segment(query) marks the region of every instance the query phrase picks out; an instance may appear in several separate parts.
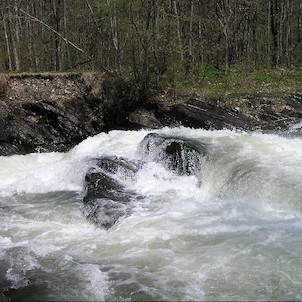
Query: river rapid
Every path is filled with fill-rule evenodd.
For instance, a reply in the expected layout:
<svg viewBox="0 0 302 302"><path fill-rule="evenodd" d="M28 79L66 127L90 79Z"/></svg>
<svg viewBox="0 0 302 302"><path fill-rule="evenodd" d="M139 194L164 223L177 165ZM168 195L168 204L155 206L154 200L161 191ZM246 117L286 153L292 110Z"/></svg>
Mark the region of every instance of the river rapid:
<svg viewBox="0 0 302 302"><path fill-rule="evenodd" d="M103 156L120 156L129 160L144 159L139 147L141 141L151 131L113 131L88 138L67 153L46 153L0 157L0 290L13 301L86 301L199 300L302 300L302 148L299 127L294 127L289 132L270 134L226 130L218 131L197 130L182 127L157 130L159 134L185 138L203 145L208 152L200 155L200 175L178 175L168 169L158 161L147 160L132 178L119 174L118 179L124 186L144 197L132 205L131 212L107 230L86 219L82 200L85 192L85 175L92 165L94 159Z"/></svg>

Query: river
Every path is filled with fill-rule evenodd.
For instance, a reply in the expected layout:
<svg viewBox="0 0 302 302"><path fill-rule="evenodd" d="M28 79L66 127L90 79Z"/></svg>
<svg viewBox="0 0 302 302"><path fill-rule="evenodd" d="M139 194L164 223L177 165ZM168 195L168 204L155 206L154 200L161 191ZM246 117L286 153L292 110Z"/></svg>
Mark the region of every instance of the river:
<svg viewBox="0 0 302 302"><path fill-rule="evenodd" d="M97 301L188 300L192 301L211 300L302 300L302 141L297 127L288 132L271 134L225 130L217 131L197 130L182 127L157 130L160 134L184 138L203 144L208 152L200 157L200 176L175 174L158 161L147 160L133 177L117 176L124 186L143 196L131 209L131 213L123 217L107 230L86 219L83 207L85 176L94 159L103 156L120 156L129 160L143 159L138 145L150 131L113 131L88 138L67 153L41 153L0 157L0 290L13 301Z"/></svg>

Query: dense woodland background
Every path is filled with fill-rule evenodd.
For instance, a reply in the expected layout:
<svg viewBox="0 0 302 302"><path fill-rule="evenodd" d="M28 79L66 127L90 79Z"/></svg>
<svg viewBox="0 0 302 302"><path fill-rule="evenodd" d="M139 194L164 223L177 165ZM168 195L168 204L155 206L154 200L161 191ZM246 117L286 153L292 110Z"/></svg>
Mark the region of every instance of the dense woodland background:
<svg viewBox="0 0 302 302"><path fill-rule="evenodd" d="M203 77L207 70L221 70L226 74L234 65L250 70L261 68L287 68L300 67L302 63L302 0L118 0L0 0L1 6L0 41L0 71L18 72L23 71L37 72L46 71L97 70L122 70L130 73L145 86L152 84L158 85L162 79L172 77L176 74L188 75L193 74L198 77Z"/></svg>

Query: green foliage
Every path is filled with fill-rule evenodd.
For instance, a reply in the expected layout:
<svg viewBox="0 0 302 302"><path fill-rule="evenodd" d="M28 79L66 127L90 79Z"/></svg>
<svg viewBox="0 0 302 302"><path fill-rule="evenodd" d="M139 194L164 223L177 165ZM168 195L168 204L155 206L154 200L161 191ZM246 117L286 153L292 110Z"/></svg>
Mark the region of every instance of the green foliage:
<svg viewBox="0 0 302 302"><path fill-rule="evenodd" d="M242 0L201 1L181 0L166 1L158 0L90 0L86 1L74 0L31 1L30 6L26 0L11 1L11 5L3 5L0 9L3 25L0 29L0 65L2 70L21 71L35 71L116 70L130 74L137 87L130 83L129 101L138 97L143 98L155 89L163 89L168 86L180 89L198 89L218 95L226 95L228 91L249 91L257 84L261 90L284 90L285 83L294 89L298 89L297 81L301 81L301 75L297 72L287 73L286 79L279 68L298 67L302 64L301 43L302 30L301 23L302 8L299 0L292 0L290 5L280 7L270 6L263 0L248 1Z"/></svg>
<svg viewBox="0 0 302 302"><path fill-rule="evenodd" d="M225 77L224 71L215 67L212 65L205 63L199 63L196 68L198 77L203 80L216 81L221 79Z"/></svg>
<svg viewBox="0 0 302 302"><path fill-rule="evenodd" d="M280 76L275 73L271 72L270 72L267 70L260 70L255 72L255 77L256 81L260 82L261 83L269 84L273 85L277 84L280 80Z"/></svg>
<svg viewBox="0 0 302 302"><path fill-rule="evenodd" d="M219 99L223 99L231 102L245 95L272 95L278 97L284 97L285 95L294 93L301 94L302 90L301 82L302 80L302 69L261 69L249 70L243 64L230 65L230 71L227 75L222 69L219 70L202 65L196 66L195 73L186 76L179 70L173 70L174 73L168 73L164 79L166 87L172 87L177 91L186 94L196 91L201 92L209 96L209 98Z"/></svg>

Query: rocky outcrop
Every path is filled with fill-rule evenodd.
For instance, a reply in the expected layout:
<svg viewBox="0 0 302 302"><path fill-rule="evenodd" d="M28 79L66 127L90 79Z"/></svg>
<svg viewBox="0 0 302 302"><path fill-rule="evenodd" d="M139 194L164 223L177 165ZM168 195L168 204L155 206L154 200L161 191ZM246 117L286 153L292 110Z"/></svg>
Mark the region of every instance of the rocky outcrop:
<svg viewBox="0 0 302 302"><path fill-rule="evenodd" d="M84 74L25 74L13 75L9 77L5 75L0 75L0 155L23 154L33 152L60 151L66 151L88 137L106 131L117 129L124 130L146 128L153 129L165 126L176 126L183 125L188 127L210 129L236 128L246 130L263 129L267 130L276 129L286 129L291 124L300 122L302 118L302 95L289 95L279 99L273 96L244 96L233 102L229 102L222 100L212 100L201 94L179 95L171 102L167 93L158 98L141 99L136 86L130 81L118 79L113 80L109 77L99 73L86 73Z"/></svg>
<svg viewBox="0 0 302 302"><path fill-rule="evenodd" d="M161 101L155 115L158 120L164 125L181 125L194 128L213 129L230 129L253 130L257 129L268 130L285 129L291 124L298 123L302 118L302 96L296 95L288 95L281 99L273 96L245 96L240 98L235 102L231 103L221 100L212 100L201 94L196 94L188 96L184 96L182 101L166 106L164 101Z"/></svg>
<svg viewBox="0 0 302 302"><path fill-rule="evenodd" d="M101 108L90 99L87 95L86 85L80 75L74 75L46 76L42 76L10 77L5 95L0 98L0 155L20 154L43 151L65 151L89 136L99 133L104 129L103 114Z"/></svg>
<svg viewBox="0 0 302 302"><path fill-rule="evenodd" d="M163 112L163 114L159 113L159 119L164 119L164 124L168 124L172 122L186 126L195 128L214 129L234 128L245 129L249 129L255 123L252 118L246 116L235 109L231 108L225 108L221 107L219 101L210 101L200 94L200 96L196 95L190 97L182 103L172 106Z"/></svg>
<svg viewBox="0 0 302 302"><path fill-rule="evenodd" d="M127 80L117 80L113 77L99 73L86 73L84 74L20 74L8 76L0 74L0 155L24 154L32 152L66 151L88 137L102 132L117 129L138 129L144 127L162 127L160 123L149 110L156 105L145 104L148 109L143 107L137 110L142 104L137 96L137 92L132 82Z"/></svg>

